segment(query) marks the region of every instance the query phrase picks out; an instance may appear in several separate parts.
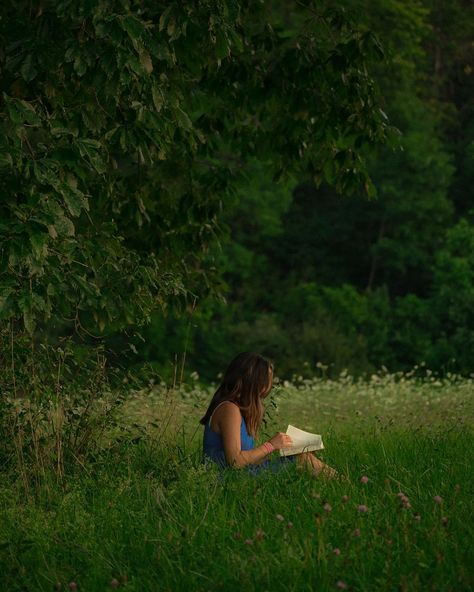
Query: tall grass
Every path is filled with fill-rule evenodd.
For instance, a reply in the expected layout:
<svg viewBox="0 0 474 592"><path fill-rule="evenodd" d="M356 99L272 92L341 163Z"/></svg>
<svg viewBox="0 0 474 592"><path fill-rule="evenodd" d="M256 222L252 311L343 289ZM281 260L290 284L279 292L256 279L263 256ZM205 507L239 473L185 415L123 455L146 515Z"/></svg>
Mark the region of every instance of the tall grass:
<svg viewBox="0 0 474 592"><path fill-rule="evenodd" d="M437 378L381 374L364 383L342 374L339 380L297 380L280 385L272 399L261 440L291 423L323 435L325 450L317 455L349 477L347 482L317 479L292 467L282 473L252 477L241 471L220 472L200 464L202 426L196 425L210 399L212 388L190 387L166 395L157 387L133 393L124 405L121 421L131 427L125 439L120 425L112 426L83 465L73 464L60 482L51 471L28 494L13 470L5 471L0 488L0 591L98 590L121 589L129 591L184 590L361 590L412 590L463 591L473 587L472 517L474 421L472 380L450 377L440 382Z"/></svg>

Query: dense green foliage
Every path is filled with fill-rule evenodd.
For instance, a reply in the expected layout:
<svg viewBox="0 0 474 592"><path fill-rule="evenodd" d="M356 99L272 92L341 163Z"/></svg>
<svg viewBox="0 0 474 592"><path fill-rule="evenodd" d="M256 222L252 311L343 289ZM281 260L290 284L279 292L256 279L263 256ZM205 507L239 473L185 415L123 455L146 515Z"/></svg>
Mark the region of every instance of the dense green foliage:
<svg viewBox="0 0 474 592"><path fill-rule="evenodd" d="M77 330L96 335L148 319L151 311L193 291L206 294L206 269L201 266L202 253L218 231L219 215L252 154L272 159L274 175L300 170L325 179L345 190L363 186L372 191L359 147L383 139L386 128L365 63L382 53L377 41L367 29L358 32L339 9L295 3L258 4L234 1L169 3L140 0L77 2L55 0L51 2L2 2L0 26L1 54L0 158L2 201L0 207L0 312L2 321L22 319L27 332L33 335L38 323L48 323L46 329Z"/></svg>
<svg viewBox="0 0 474 592"><path fill-rule="evenodd" d="M438 372L456 371L467 375L474 371L473 262L474 212L470 198L474 161L474 77L472 69L473 6L458 0L441 5L427 0L409 3L356 0L349 3L357 12L361 25L371 28L383 41L387 59L375 67L374 75L384 97L383 110L401 132L400 147L368 151L369 169L379 195L371 201L361 194L339 195L327 184L315 185L312 179L300 176L285 185L273 183L268 162L254 163L254 173L239 193L239 202L225 213L232 238L215 254L216 266L223 271L227 287L225 304L209 300L185 319L156 317L147 336L151 343L141 349L143 358L154 360L165 376L170 372L166 349L181 353L188 343L188 364L206 378L213 378L238 349L255 349L273 357L281 375L295 373L314 374L317 365L328 366L332 375L347 367L354 374L370 372L383 365L391 370L408 369L422 361Z"/></svg>

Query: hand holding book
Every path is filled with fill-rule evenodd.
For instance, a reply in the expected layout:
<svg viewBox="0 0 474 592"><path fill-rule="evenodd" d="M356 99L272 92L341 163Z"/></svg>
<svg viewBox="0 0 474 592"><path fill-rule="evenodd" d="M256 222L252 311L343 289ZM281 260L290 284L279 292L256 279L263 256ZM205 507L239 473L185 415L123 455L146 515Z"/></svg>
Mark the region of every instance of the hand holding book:
<svg viewBox="0 0 474 592"><path fill-rule="evenodd" d="M280 448L280 456L289 456L302 453L303 452L307 452L324 449L324 447L321 436L316 434L310 433L290 425L289 424L286 433L290 438L292 443L288 446Z"/></svg>

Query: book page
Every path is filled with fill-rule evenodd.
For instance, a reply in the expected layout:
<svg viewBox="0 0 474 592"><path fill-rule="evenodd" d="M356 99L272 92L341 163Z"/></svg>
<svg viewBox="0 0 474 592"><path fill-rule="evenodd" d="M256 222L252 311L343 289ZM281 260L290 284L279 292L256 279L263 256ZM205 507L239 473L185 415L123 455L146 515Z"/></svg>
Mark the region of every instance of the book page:
<svg viewBox="0 0 474 592"><path fill-rule="evenodd" d="M288 456L298 454L302 452L308 452L323 449L324 447L321 436L316 434L310 433L290 425L289 424L286 432L292 439L293 443L292 446L286 448L280 449L280 456Z"/></svg>

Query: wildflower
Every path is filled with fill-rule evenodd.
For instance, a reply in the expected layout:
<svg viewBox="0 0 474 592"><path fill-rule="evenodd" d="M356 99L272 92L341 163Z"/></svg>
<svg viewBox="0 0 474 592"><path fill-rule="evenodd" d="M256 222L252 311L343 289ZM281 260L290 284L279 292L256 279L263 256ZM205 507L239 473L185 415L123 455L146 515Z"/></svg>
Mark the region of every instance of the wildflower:
<svg viewBox="0 0 474 592"><path fill-rule="evenodd" d="M358 511L361 513L366 513L368 510L367 506L363 504L360 504L358 507Z"/></svg>
<svg viewBox="0 0 474 592"><path fill-rule="evenodd" d="M355 528L352 534L353 534L354 537L360 537L361 533L361 532L359 528Z"/></svg>
<svg viewBox="0 0 474 592"><path fill-rule="evenodd" d="M343 503L347 503L349 499L350 498L346 495L343 495L342 497L342 501Z"/></svg>
<svg viewBox="0 0 474 592"><path fill-rule="evenodd" d="M293 527L293 523L290 521L288 521L287 525L287 529L288 527L289 529Z"/></svg>
<svg viewBox="0 0 474 592"><path fill-rule="evenodd" d="M280 514L278 514L275 516L277 520L281 522L284 521L284 517Z"/></svg>
<svg viewBox="0 0 474 592"><path fill-rule="evenodd" d="M77 586L76 582L72 581L68 584L68 586L69 590L73 591L77 590Z"/></svg>
<svg viewBox="0 0 474 592"><path fill-rule="evenodd" d="M443 526L447 526L449 521L448 519L449 518L445 516L441 518L441 523L442 521Z"/></svg>
<svg viewBox="0 0 474 592"><path fill-rule="evenodd" d="M387 539L386 542L387 545L390 546L392 545L392 541L391 539Z"/></svg>
<svg viewBox="0 0 474 592"><path fill-rule="evenodd" d="M404 495L403 496L399 496L401 507L408 509L411 508L411 504L408 497Z"/></svg>
<svg viewBox="0 0 474 592"><path fill-rule="evenodd" d="M339 556L341 553L340 549L338 548L334 548L333 551L334 555Z"/></svg>
<svg viewBox="0 0 474 592"><path fill-rule="evenodd" d="M240 532L235 532L234 535L233 534L235 540L238 540L242 538L242 536Z"/></svg>
<svg viewBox="0 0 474 592"><path fill-rule="evenodd" d="M259 541L263 539L265 535L264 531L260 529L258 529L255 536L256 540L260 540Z"/></svg>
<svg viewBox="0 0 474 592"><path fill-rule="evenodd" d="M441 496L437 495L436 494L433 498L434 500L437 504L441 504L443 502L443 498Z"/></svg>
<svg viewBox="0 0 474 592"><path fill-rule="evenodd" d="M312 498L316 499L320 499L320 494L316 493L317 492L312 492L311 495Z"/></svg>
<svg viewBox="0 0 474 592"><path fill-rule="evenodd" d="M419 522L421 519L421 517L419 513L415 513L414 515L414 519Z"/></svg>
<svg viewBox="0 0 474 592"><path fill-rule="evenodd" d="M327 502L323 505L323 509L327 512L331 512L332 510L332 506Z"/></svg>
<svg viewBox="0 0 474 592"><path fill-rule="evenodd" d="M347 584L342 580L338 580L336 584L337 588L341 589L345 589L344 590L348 588Z"/></svg>
<svg viewBox="0 0 474 592"><path fill-rule="evenodd" d="M120 585L118 580L115 578L113 578L110 583L110 585L113 589L117 589L119 586Z"/></svg>
<svg viewBox="0 0 474 592"><path fill-rule="evenodd" d="M254 543L253 539L248 538L248 539L245 540L245 544L248 545L253 545Z"/></svg>
<svg viewBox="0 0 474 592"><path fill-rule="evenodd" d="M363 475L362 477L361 475L360 482L364 484L368 483L369 479L366 475Z"/></svg>

